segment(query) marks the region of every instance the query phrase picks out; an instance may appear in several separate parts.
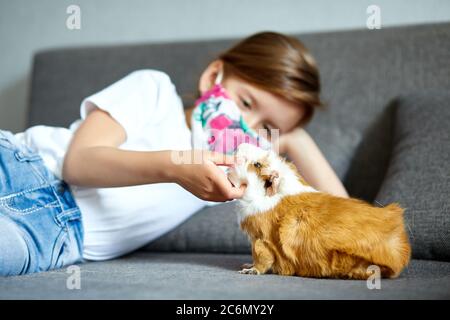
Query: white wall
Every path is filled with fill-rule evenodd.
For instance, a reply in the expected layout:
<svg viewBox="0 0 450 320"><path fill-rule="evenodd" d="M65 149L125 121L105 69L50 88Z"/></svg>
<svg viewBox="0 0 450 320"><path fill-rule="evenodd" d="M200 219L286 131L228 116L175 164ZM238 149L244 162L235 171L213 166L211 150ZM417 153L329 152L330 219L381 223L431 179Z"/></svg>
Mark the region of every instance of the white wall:
<svg viewBox="0 0 450 320"><path fill-rule="evenodd" d="M0 0L0 128L16 132L24 130L28 95L28 85L33 53L44 48L84 45L141 42L152 42L193 39L205 39L244 36L257 31L270 29L281 32L308 32L366 27L366 9L369 4L377 4L381 9L381 17L382 27L396 25L450 21L450 0L344 0L336 1L314 0L189 0L16 0ZM70 30L66 28L66 8L73 3L81 7L81 30Z"/></svg>

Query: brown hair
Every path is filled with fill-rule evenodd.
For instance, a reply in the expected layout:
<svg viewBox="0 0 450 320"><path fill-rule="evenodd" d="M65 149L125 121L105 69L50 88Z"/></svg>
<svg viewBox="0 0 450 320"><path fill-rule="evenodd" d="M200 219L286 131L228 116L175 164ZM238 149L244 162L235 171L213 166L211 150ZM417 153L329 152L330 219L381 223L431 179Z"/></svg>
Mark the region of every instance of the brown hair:
<svg viewBox="0 0 450 320"><path fill-rule="evenodd" d="M322 105L320 98L320 81L319 72L314 58L302 43L294 37L274 32L260 32L246 38L218 56L224 63L224 77L232 75L260 88L303 106L306 112L299 125L305 124L312 118L315 108Z"/></svg>

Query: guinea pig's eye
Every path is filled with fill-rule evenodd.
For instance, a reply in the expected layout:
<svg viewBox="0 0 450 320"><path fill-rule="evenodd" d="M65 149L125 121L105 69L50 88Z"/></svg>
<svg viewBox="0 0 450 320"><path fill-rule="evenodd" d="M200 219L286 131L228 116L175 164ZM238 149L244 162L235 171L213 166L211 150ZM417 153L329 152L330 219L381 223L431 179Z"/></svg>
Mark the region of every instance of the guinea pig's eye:
<svg viewBox="0 0 450 320"><path fill-rule="evenodd" d="M255 162L254 165L256 168L261 168L262 166L260 162Z"/></svg>

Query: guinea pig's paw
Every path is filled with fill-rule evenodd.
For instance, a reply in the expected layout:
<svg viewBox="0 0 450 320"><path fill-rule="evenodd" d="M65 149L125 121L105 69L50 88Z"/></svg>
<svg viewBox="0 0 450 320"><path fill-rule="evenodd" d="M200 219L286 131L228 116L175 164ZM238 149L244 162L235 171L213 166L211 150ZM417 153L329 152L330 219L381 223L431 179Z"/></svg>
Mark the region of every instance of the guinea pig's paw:
<svg viewBox="0 0 450 320"><path fill-rule="evenodd" d="M246 274L259 275L260 273L256 268L252 267L250 268L244 268L238 272L241 274Z"/></svg>
<svg viewBox="0 0 450 320"><path fill-rule="evenodd" d="M252 263L245 263L241 265L241 269L249 269L253 267L255 265Z"/></svg>

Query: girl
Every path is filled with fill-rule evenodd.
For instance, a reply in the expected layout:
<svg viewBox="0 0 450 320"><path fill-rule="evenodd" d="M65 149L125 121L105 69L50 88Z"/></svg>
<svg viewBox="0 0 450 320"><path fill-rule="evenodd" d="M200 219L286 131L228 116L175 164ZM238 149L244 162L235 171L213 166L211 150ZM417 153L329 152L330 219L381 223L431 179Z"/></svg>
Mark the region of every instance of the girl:
<svg viewBox="0 0 450 320"><path fill-rule="evenodd" d="M170 78L164 72L153 70L138 70L81 102L80 117L67 128L44 126L35 126L16 134L0 129L0 275L15 275L43 271L61 267L87 259L102 260L114 258L130 252L171 230L209 202L223 202L242 197L244 189L234 187L219 166L233 166L234 157L216 151L193 148L193 140L204 139L198 115L202 102L216 95L226 98L234 107L223 107L225 114L235 109L248 131L258 129L279 130L279 152L285 154L291 159L308 182L317 189L347 198L345 189L315 143L302 127L309 121L320 102L319 95L320 89L319 74L313 57L296 38L273 32L264 32L250 36L219 56L206 67L199 80L200 98L194 107L184 109ZM190 163L175 161L174 154L185 159L204 159Z"/></svg>

